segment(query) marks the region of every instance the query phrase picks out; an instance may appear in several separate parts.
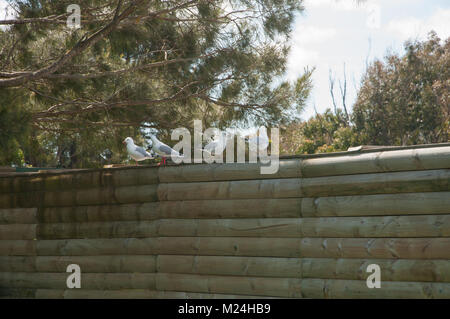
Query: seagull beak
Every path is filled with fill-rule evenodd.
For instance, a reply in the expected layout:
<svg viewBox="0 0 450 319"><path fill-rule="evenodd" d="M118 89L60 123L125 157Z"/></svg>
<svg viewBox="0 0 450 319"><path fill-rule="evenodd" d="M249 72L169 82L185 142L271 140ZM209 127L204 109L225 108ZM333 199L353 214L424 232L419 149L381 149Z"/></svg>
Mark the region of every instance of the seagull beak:
<svg viewBox="0 0 450 319"><path fill-rule="evenodd" d="M122 144L126 144L126 142L124 141L122 141Z"/></svg>

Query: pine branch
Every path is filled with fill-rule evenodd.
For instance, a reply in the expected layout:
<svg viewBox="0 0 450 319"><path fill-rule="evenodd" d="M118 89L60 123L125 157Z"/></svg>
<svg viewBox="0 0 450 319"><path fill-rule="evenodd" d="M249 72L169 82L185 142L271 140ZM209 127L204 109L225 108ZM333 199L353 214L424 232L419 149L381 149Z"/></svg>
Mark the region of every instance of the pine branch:
<svg viewBox="0 0 450 319"><path fill-rule="evenodd" d="M112 21L89 37L84 36L71 50L62 56L55 62L48 66L39 70L26 74L19 75L11 78L4 79L0 79L0 87L9 87L18 86L29 81L36 80L55 72L76 56L80 54L112 32L118 24L132 13L140 3L144 2L144 0L136 0L131 3L129 7L124 10L121 14L116 15ZM120 8L120 4L117 9L118 11Z"/></svg>

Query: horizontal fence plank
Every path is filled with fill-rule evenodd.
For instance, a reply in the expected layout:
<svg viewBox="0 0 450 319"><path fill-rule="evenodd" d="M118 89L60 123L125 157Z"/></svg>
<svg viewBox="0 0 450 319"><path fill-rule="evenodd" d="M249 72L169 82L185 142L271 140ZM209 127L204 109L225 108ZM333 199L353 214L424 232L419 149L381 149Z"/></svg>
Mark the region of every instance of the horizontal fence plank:
<svg viewBox="0 0 450 319"><path fill-rule="evenodd" d="M110 221L129 221L152 220L159 218L159 209L160 203L156 202L150 202L146 203L129 204L107 205L96 205L74 206L52 207L46 207L42 209L38 217L40 223L51 223L74 222L87 222Z"/></svg>
<svg viewBox="0 0 450 319"><path fill-rule="evenodd" d="M429 214L446 214L450 213L450 192L429 192L427 193L384 194L378 195L345 196L310 198L303 198L301 206L301 215L305 217L336 216L359 216L382 215L406 215Z"/></svg>
<svg viewBox="0 0 450 319"><path fill-rule="evenodd" d="M389 299L396 299L400 298L405 299L446 299L450 298L450 283L434 283L412 282L397 282L381 281L381 288L376 288L368 289L366 281L350 280L316 279L303 279L301 283L302 291L302 297L307 298L331 298L329 299L339 298L360 299L364 298Z"/></svg>
<svg viewBox="0 0 450 319"><path fill-rule="evenodd" d="M106 290L77 290L77 291L73 290L66 290L63 295L65 299L77 299L81 298L86 299L160 299L259 299L272 298L274 297L269 297L245 295L223 294L205 293L195 293L172 291L159 291L139 289ZM38 291L36 296L42 296L42 292Z"/></svg>
<svg viewBox="0 0 450 319"><path fill-rule="evenodd" d="M274 218L278 217L283 218L296 217L300 217L301 199L295 198L290 199L255 199L233 200L213 200L191 201L171 201L133 204L115 205L76 206L62 207L48 207L41 210L39 217L40 223L83 222L114 221L129 221L152 220L163 218L259 218L263 217Z"/></svg>
<svg viewBox="0 0 450 319"><path fill-rule="evenodd" d="M0 223L0 240L24 239L37 239L37 224L9 224L1 225Z"/></svg>
<svg viewBox="0 0 450 319"><path fill-rule="evenodd" d="M272 238L232 238L210 237L162 237L158 238L131 238L109 239L79 239L57 240L41 240L37 241L37 247L38 255L56 256L61 255L109 255L136 254L140 255L157 254L184 254L193 255L197 254L214 255L236 255L293 257L299 255L300 248L298 239L287 238L283 238L275 240Z"/></svg>
<svg viewBox="0 0 450 319"><path fill-rule="evenodd" d="M11 208L7 209L0 209L0 225L3 224L34 224L38 222L37 217L37 208Z"/></svg>
<svg viewBox="0 0 450 319"><path fill-rule="evenodd" d="M274 174L261 174L261 169L262 165L259 163L226 163L220 164L216 163L201 165L186 165L161 167L159 170L159 181L162 183L199 182L221 181L242 180L287 178L300 177L300 159L281 159L279 162L279 170Z"/></svg>
<svg viewBox="0 0 450 319"><path fill-rule="evenodd" d="M363 153L357 153L340 156L335 156L305 159L301 160L301 177L314 177L340 175L389 172L398 171L423 170L434 169L443 169L450 168L450 147L444 146L442 147L437 147L418 149L411 149Z"/></svg>
<svg viewBox="0 0 450 319"><path fill-rule="evenodd" d="M157 237L154 238L84 239L48 240L4 240L0 241L0 255L7 256L81 256L104 255L156 255L160 254L179 255L211 255L234 256L334 258L381 258L404 259L450 259L450 238L301 238L263 238L241 237Z"/></svg>
<svg viewBox="0 0 450 319"><path fill-rule="evenodd" d="M368 265L373 264L380 265L382 281L413 281L436 282L450 282L450 260L408 260L376 259L348 259L326 258L279 258L257 257L215 256L157 255L157 271L164 273L200 274L221 275L297 278L318 278L337 279L366 280L369 275L366 271Z"/></svg>
<svg viewBox="0 0 450 319"><path fill-rule="evenodd" d="M247 291L261 291L264 284L264 292L271 288L273 293L294 296L298 298L347 298L356 299L360 298L393 299L401 298L428 299L450 299L450 283L398 282L381 282L381 289L368 289L366 281L352 280L312 279L290 279L290 282L281 282L286 285L296 284L283 292L279 287L281 283L267 281L257 282L254 287L249 287L249 283L255 283L250 280L238 283L233 289L239 288L244 294L227 294L169 291L157 291L150 289L114 289L110 290L82 289L44 289L22 288L0 288L0 297L23 298L68 298L98 299L131 298L136 299L159 298L178 298L185 299L214 298L225 299L248 298L268 298L264 296L247 295ZM214 290L225 291L230 290L229 286L235 281L225 282L227 277L214 276L210 283L201 276L168 275L159 277L159 285L168 285L172 283L190 290L200 290L204 291L210 287ZM249 279L258 280L254 277ZM227 284L222 286L219 284Z"/></svg>
<svg viewBox="0 0 450 319"><path fill-rule="evenodd" d="M43 208L38 218L41 223L70 222L154 220L161 218L270 218L346 216L395 215L440 214L450 214L450 192L429 192L427 193L389 194L375 195L347 196L308 198L270 199L205 200L173 201L118 205L99 205L83 206L53 207Z"/></svg>
<svg viewBox="0 0 450 319"><path fill-rule="evenodd" d="M151 273L156 272L156 255L125 255L123 256L0 256L0 271L7 272L66 272L67 266L71 264L76 264L80 266L82 272L95 273L131 273L135 272L144 273Z"/></svg>
<svg viewBox="0 0 450 319"><path fill-rule="evenodd" d="M0 256L32 256L36 255L36 248L37 240L0 240Z"/></svg>
<svg viewBox="0 0 450 319"><path fill-rule="evenodd" d="M310 178L301 178L301 189L302 197L313 197L332 196L355 195L382 194L389 194L419 192L427 192L450 191L450 169L443 169L439 170L433 170L413 171L384 173L330 176Z"/></svg>
<svg viewBox="0 0 450 319"><path fill-rule="evenodd" d="M449 191L450 170L438 170L376 174L366 174L351 176L337 176L318 178L309 178L301 179L295 178L213 182L166 183L160 184L135 186L87 188L87 189L5 194L0 195L0 203L5 207L23 206L37 206L41 201L46 207L60 206L132 203L159 201L217 199L285 198L329 196L356 194L361 195L379 193L397 193L421 191Z"/></svg>
<svg viewBox="0 0 450 319"><path fill-rule="evenodd" d="M0 299L34 299L36 294L36 289L30 288L14 288L0 287Z"/></svg>
<svg viewBox="0 0 450 319"><path fill-rule="evenodd" d="M301 279L292 278L249 277L229 276L198 275L182 274L174 274L158 273L156 276L156 286L158 290L171 291L201 292L206 293L241 294L294 298L301 297L300 290Z"/></svg>
<svg viewBox="0 0 450 319"><path fill-rule="evenodd" d="M356 195L391 193L450 191L450 169L438 170L403 172L336 176L312 178L293 178L235 181L207 182L165 183L158 185L158 199L162 201L185 200L226 199L273 198L308 197Z"/></svg>
<svg viewBox="0 0 450 319"><path fill-rule="evenodd" d="M151 221L94 222L78 223L50 223L38 225L37 238L42 239L100 238L122 238L169 237L187 237L191 236L208 237L273 237L280 238L287 237L291 238L314 237L338 237L359 238L382 237L450 237L450 215L418 215L414 216L355 217L286 218L234 219L163 219Z"/></svg>
<svg viewBox="0 0 450 319"><path fill-rule="evenodd" d="M348 237L352 238L365 237L450 237L450 215L438 216L399 216L377 217L362 217L294 218L286 219L282 218L244 219L215 219L185 220L177 219L157 221L157 236L202 236L209 237L213 236L228 237L291 237L295 238L304 237Z"/></svg>
<svg viewBox="0 0 450 319"><path fill-rule="evenodd" d="M46 173L32 174L28 176L22 176L0 177L0 193L12 193L42 191L56 191L97 187L115 187L139 185L154 184L158 183L158 167L152 167L148 168L142 167L128 167L124 168L101 169L93 170L75 170L71 172L53 173Z"/></svg>
<svg viewBox="0 0 450 319"><path fill-rule="evenodd" d="M99 188L91 188L75 190L28 192L5 194L0 194L0 208L23 207L28 208L43 205L48 207L55 206L95 205L96 204L120 204L131 203L150 202L157 201L157 184L151 185L128 186L113 188L109 187Z"/></svg>
<svg viewBox="0 0 450 319"><path fill-rule="evenodd" d="M160 255L125 255L123 256L40 256L34 257L12 256L0 256L0 272L66 272L67 266L71 264L76 264L80 266L82 273L131 273L135 272L146 273L152 273L156 272L167 273L220 275L266 277L305 278L364 280L368 278L367 267L371 264L376 264L380 266L383 281L450 282L450 260L391 259L355 259L333 258L284 258L262 257L216 256Z"/></svg>
<svg viewBox="0 0 450 319"><path fill-rule="evenodd" d="M381 277L382 282L389 281L445 282L450 282L450 260L435 260L401 259L351 259L329 258L303 258L301 264L302 274L302 278L342 279L357 280L366 280L371 273L367 273L367 267L372 264L380 265Z"/></svg>
<svg viewBox="0 0 450 319"><path fill-rule="evenodd" d="M383 289L371 289L367 287L366 281L349 280L276 278L199 275L171 274L158 273L156 282L158 290L177 290L197 292L210 292L227 293L231 291L242 294L255 294L259 295L296 298L450 298L450 283L393 282L382 282Z"/></svg>
<svg viewBox="0 0 450 319"><path fill-rule="evenodd" d="M155 289L156 285L155 278L156 274L150 273L81 273L81 287L85 289L130 289L134 288L143 289ZM0 286L11 288L40 288L63 289L67 289L67 279L71 273L65 273L11 272L0 272Z"/></svg>
<svg viewBox="0 0 450 319"><path fill-rule="evenodd" d="M109 290L81 289L44 289L22 288L0 288L0 298L22 298L51 299L244 299L270 299L274 297L268 297L244 295L217 294L207 293L195 293L171 291L160 291L145 289L131 289Z"/></svg>
<svg viewBox="0 0 450 319"><path fill-rule="evenodd" d="M301 197L301 180L296 178L289 178L287 179L271 179L261 180L239 181L210 182L186 183L181 183L159 184L158 189L158 201L185 200L214 199L238 199L261 198L284 198Z"/></svg>

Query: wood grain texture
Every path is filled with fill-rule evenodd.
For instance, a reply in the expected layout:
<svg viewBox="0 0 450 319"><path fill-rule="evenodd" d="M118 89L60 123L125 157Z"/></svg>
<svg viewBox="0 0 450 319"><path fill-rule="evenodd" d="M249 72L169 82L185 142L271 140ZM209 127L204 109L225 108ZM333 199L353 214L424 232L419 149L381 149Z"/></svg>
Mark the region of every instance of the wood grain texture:
<svg viewBox="0 0 450 319"><path fill-rule="evenodd" d="M443 169L439 170L430 170L382 173L363 174L306 178L301 178L301 191L302 197L311 197L353 195L384 194L389 194L419 192L427 192L450 191L450 169Z"/></svg>
<svg viewBox="0 0 450 319"><path fill-rule="evenodd" d="M404 259L450 259L450 238L264 238L242 237L157 237L153 238L84 239L48 240L0 240L0 256L82 256L105 255L149 255L168 254L236 256L274 257L346 258L381 258Z"/></svg>
<svg viewBox="0 0 450 319"><path fill-rule="evenodd" d="M8 209L0 209L0 225L3 224L34 224L38 222L37 217L37 208L12 208Z"/></svg>
<svg viewBox="0 0 450 319"><path fill-rule="evenodd" d="M156 202L150 202L146 203L109 205L91 205L75 206L53 207L47 207L42 209L39 216L39 223L59 223L82 222L116 221L129 221L152 220L159 218L159 209L160 203Z"/></svg>
<svg viewBox="0 0 450 319"><path fill-rule="evenodd" d="M37 240L0 240L0 256L32 256L36 255Z"/></svg>
<svg viewBox="0 0 450 319"><path fill-rule="evenodd" d="M260 218L264 217L271 218L281 217L279 218L300 217L301 199L297 198L290 199L254 199L232 200L212 200L190 201L172 201L145 203L117 205L94 205L78 206L56 207L48 207L41 210L39 217L40 223L100 222L101 221L130 221L153 220L161 218Z"/></svg>
<svg viewBox="0 0 450 319"><path fill-rule="evenodd" d="M161 167L159 170L159 181L162 183L199 182L222 181L241 180L264 179L290 178L295 177L300 177L300 159L282 159L279 164L279 170L274 174L261 174L261 163L228 163L220 164L216 163L205 165L186 165Z"/></svg>
<svg viewBox="0 0 450 319"><path fill-rule="evenodd" d="M151 273L156 272L156 256L152 255L127 255L123 256L0 256L0 271L5 272L66 272L67 266L71 264L78 264L83 272L94 273L132 273L136 272L143 273Z"/></svg>
<svg viewBox="0 0 450 319"><path fill-rule="evenodd" d="M150 184L148 185L127 186L112 188L114 187L103 187L80 189L75 190L47 191L23 192L18 193L0 194L0 208L14 208L16 207L29 208L43 205L48 207L59 206L91 205L104 204L119 204L132 203L153 202L157 200L157 184Z"/></svg>
<svg viewBox="0 0 450 319"><path fill-rule="evenodd" d="M274 297L268 297L244 295L217 294L207 293L194 293L171 291L159 291L147 289L122 289L118 290L78 289L44 289L22 288L7 288L9 289L0 288L0 299L7 298L24 298L47 299L244 299L271 299Z"/></svg>
<svg viewBox="0 0 450 319"><path fill-rule="evenodd" d="M0 223L0 240L27 239L37 239L37 224L7 224L1 225Z"/></svg>
<svg viewBox="0 0 450 319"><path fill-rule="evenodd" d="M254 298L259 299L268 297L257 295L249 295L246 291L260 291L261 287L265 286L263 292L273 289L272 294L288 295L298 298L322 298L329 299L340 298L363 299L367 298L372 299L446 299L450 298L450 283L396 282L383 282L380 289L367 289L366 281L350 280L316 279L299 279L295 281L291 279L290 282L275 282L265 281L253 283L257 285L253 287L248 285L252 281L248 280L239 283L239 287L243 294L227 294L169 291L156 291L152 289L113 289L109 290L87 289L44 289L22 288L0 288L0 298L35 298L40 299L57 298L76 299L80 298L87 299L114 299L118 298L147 299L151 298L172 299L201 299L205 298L220 299ZM160 277L159 284L163 285L175 279L179 286L192 290L205 290L209 288L215 290L229 290L228 285L219 286L226 277L212 277L210 284L201 276L188 277L181 275L167 275L166 278ZM288 290L280 288L280 283L284 283ZM194 283L194 277L198 282Z"/></svg>
<svg viewBox="0 0 450 319"><path fill-rule="evenodd" d="M63 171L0 177L0 298L238 298L242 297L295 298L450 298L450 146L349 153L280 160L280 171L272 175L261 175L261 164L212 164ZM70 263L80 265L82 272L82 289L67 289L66 280L69 275L65 270ZM369 289L366 284L367 268L372 263L381 267L382 289Z"/></svg>
<svg viewBox="0 0 450 319"><path fill-rule="evenodd" d="M70 172L63 172L31 174L27 176L22 176L0 177L0 192L9 193L44 191L56 191L76 189L81 189L97 187L116 187L142 185L154 184L158 183L158 167L128 167L124 168L103 169L89 170L74 170Z"/></svg>
<svg viewBox="0 0 450 319"><path fill-rule="evenodd" d="M158 184L158 200L163 201L186 200L225 199L274 198L310 197L353 195L361 195L385 193L400 193L450 191L450 169L438 170L388 173L351 175L313 178L296 178L232 181L210 182L168 183Z"/></svg>
<svg viewBox="0 0 450 319"><path fill-rule="evenodd" d="M450 237L450 215L417 215L415 216L354 217L288 218L232 219L162 219L150 221L91 222L81 223L51 223L39 225L37 235L39 239L103 238L129 238L197 236L202 237L273 237L277 238L330 237L366 238L377 237ZM9 239L16 233L18 237L22 233L13 228L14 232ZM6 240L11 232L5 232ZM6 228L16 225L7 225ZM36 236L36 232L31 236Z"/></svg>
<svg viewBox="0 0 450 319"><path fill-rule="evenodd" d="M425 193L390 194L351 196L343 196L308 198L271 199L204 200L172 201L117 205L97 205L54 207L43 208L39 216L39 221L43 223L117 221L129 221L152 220L163 218L194 218L198 219L209 218L260 218L265 217L269 218L312 217L394 215L441 214L450 214L450 192L429 192Z"/></svg>
<svg viewBox="0 0 450 319"><path fill-rule="evenodd" d="M287 179L270 179L262 180L234 181L214 182L182 183L158 184L158 201L186 200L227 199L234 199L285 198L302 197L301 190L301 180L296 178L291 178Z"/></svg>
<svg viewBox="0 0 450 319"><path fill-rule="evenodd" d="M336 216L362 216L385 215L406 215L429 214L450 214L450 192L430 192L426 193L385 194L377 195L345 196L310 198L302 198L301 211L302 216L307 217Z"/></svg>
<svg viewBox="0 0 450 319"><path fill-rule="evenodd" d="M157 199L156 191L158 186L150 184L151 185L133 186L128 186L113 188L93 188L78 190L51 192L46 192L45 195L44 202L45 206L65 206L82 205L105 204L120 204L129 203L150 202L158 200Z"/></svg>
<svg viewBox="0 0 450 319"><path fill-rule="evenodd" d="M209 293L238 294L296 298L294 297L301 297L300 289L301 279L292 278L249 277L229 276L198 275L182 274L176 274L156 273L156 286L157 290L172 291L179 291Z"/></svg>
<svg viewBox="0 0 450 319"><path fill-rule="evenodd" d="M81 278L81 289L135 289L155 289L155 274L151 273L82 273ZM67 289L66 281L70 273L59 273L17 272L0 272L0 286L12 288L34 288L57 289Z"/></svg>
<svg viewBox="0 0 450 319"><path fill-rule="evenodd" d="M332 258L285 258L251 257L221 256L197 256L175 255L158 255L157 260L157 272L169 273L199 274L220 275L274 277L295 278L315 278L361 280L366 280L369 275L366 271L369 264L379 264L383 281L408 281L431 282L450 282L450 260L410 260L388 259L354 259Z"/></svg>
<svg viewBox="0 0 450 319"><path fill-rule="evenodd" d="M445 169L450 168L450 147L444 146L438 147L418 149L412 149L364 153L361 154L357 153L339 156L305 159L301 160L301 177L312 177L372 173L400 171L440 169Z"/></svg>
<svg viewBox="0 0 450 319"><path fill-rule="evenodd" d="M66 272L68 264L78 264L83 272L94 273L153 273L157 272L164 273L240 276L263 277L298 278L346 279L351 280L366 280L369 275L366 271L369 264L376 264L380 266L383 281L450 282L450 260L390 259L302 258L284 258L262 257L165 255L126 255L124 256L38 256L34 257L22 256L0 256L0 272Z"/></svg>
<svg viewBox="0 0 450 319"><path fill-rule="evenodd" d="M301 281L302 293L302 297L307 298L324 298L329 299L340 298L363 299L361 298L380 299L445 299L450 298L450 283L434 283L412 282L396 282L382 281L381 288L368 289L366 281L350 280L316 279L305 279Z"/></svg>

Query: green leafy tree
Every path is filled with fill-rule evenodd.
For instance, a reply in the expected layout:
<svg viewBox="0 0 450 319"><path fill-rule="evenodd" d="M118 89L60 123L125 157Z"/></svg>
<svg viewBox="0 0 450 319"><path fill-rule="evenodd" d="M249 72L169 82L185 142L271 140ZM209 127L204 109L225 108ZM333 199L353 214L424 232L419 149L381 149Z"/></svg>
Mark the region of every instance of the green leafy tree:
<svg viewBox="0 0 450 319"><path fill-rule="evenodd" d="M296 122L286 126L282 140L282 152L290 154L306 154L347 150L350 146L365 145L403 145L448 142L450 135L450 38L443 42L432 31L426 41L405 42L405 55L390 54L382 61L376 60L366 71L352 113L347 116L347 112L337 109L333 94L334 113L329 109L323 114L319 114L305 122ZM334 81L330 75L330 90L332 95Z"/></svg>
<svg viewBox="0 0 450 319"><path fill-rule="evenodd" d="M369 68L363 79L361 88L358 94L357 100L353 108L353 120L355 128L365 144L382 145L404 145L445 142L449 141L450 129L450 37L443 44L433 31L425 42L409 42L405 43L406 54L401 57L396 54L390 54L382 61L375 61Z"/></svg>
<svg viewBox="0 0 450 319"><path fill-rule="evenodd" d="M290 123L283 131L283 136L281 142L281 152L287 154L305 154L322 153L340 151L346 151L349 147L358 145L360 141L353 128L347 125L347 114L341 109L337 109L336 114L331 111L331 109L327 109L323 114L318 114L307 121L303 122Z"/></svg>
<svg viewBox="0 0 450 319"><path fill-rule="evenodd" d="M302 1L295 0L233 1L217 0L86 0L81 3L81 29L67 28L67 20L71 14L65 11L72 0L49 1L43 0L9 0L17 13L15 17L0 22L0 98L2 122L12 118L21 118L16 134L8 128L1 132L2 153L15 154L19 149L23 151L26 162L39 166L50 165L73 167L97 166L109 162L123 161L126 157L121 141L127 136L133 136L141 143L147 131L155 130L166 139L170 130L179 126L190 127L193 119L202 119L205 126L278 125L292 121L292 115L301 110L310 88L310 70L293 83L280 80L285 71L289 38L295 13L302 12ZM17 159L3 155L0 159L2 164L19 163Z"/></svg>

